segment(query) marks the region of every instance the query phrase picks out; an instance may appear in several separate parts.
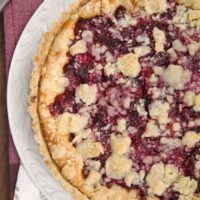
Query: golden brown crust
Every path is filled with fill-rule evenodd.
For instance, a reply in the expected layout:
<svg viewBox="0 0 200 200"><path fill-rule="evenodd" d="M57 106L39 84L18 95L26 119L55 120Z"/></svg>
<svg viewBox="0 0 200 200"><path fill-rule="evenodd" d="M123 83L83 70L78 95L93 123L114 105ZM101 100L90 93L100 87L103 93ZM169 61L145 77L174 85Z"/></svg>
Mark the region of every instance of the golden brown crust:
<svg viewBox="0 0 200 200"><path fill-rule="evenodd" d="M50 155L48 147L44 137L40 123L40 118L38 114L38 93L40 78L45 67L44 68L49 52L49 51L56 36L63 25L64 22L69 19L72 14L75 13L78 8L88 2L88 0L83 0L78 3L78 4L71 6L69 11L65 13L63 13L58 22L54 23L50 31L44 35L44 36L43 40L38 49L38 52L34 60L34 64L35 66L32 73L32 78L30 84L30 90L29 103L30 105L28 110L32 118L32 126L35 133L35 139L36 141L39 145L41 154L44 156L44 160L46 164L49 168L55 178L62 183L63 187L67 190L72 194L73 194L74 199L81 200L87 200L88 198L84 195L76 188L74 187L63 177L54 161L52 159L51 155Z"/></svg>

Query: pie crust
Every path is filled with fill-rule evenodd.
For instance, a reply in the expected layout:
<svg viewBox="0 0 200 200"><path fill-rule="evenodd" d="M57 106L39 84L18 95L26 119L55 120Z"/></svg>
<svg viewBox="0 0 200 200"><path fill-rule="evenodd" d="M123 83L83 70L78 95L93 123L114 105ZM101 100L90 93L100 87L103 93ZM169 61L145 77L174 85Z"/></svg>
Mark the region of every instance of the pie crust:
<svg viewBox="0 0 200 200"><path fill-rule="evenodd" d="M30 84L29 109L36 141L38 143L45 162L54 176L73 197L78 200L138 200L142 199L153 200L161 199L166 200L200 200L200 184L200 80L200 61L198 57L200 53L200 5L197 0L79 0L79 2L69 7L67 12L63 13L58 21L52 25L51 30L45 34L34 61L34 67ZM104 35L109 28L109 36ZM127 42L126 46L119 41ZM101 30L105 31L100 34Z"/></svg>

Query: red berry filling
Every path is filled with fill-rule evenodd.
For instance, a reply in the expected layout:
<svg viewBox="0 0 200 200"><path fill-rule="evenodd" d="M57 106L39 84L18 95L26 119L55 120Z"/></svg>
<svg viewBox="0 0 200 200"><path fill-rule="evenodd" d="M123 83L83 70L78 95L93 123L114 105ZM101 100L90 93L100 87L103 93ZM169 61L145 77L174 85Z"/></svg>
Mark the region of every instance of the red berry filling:
<svg viewBox="0 0 200 200"><path fill-rule="evenodd" d="M98 90L96 105L96 110L88 109L92 119L89 123L87 128L89 128L95 133L97 131L101 133L95 136L96 140L102 143L105 153L94 159L101 161L101 169L105 166L106 161L112 152L110 142L110 138L111 134L116 134L116 125L119 118L125 118L127 122L128 135L131 139L131 147L129 153L129 157L133 162L133 168L137 171L143 170L147 173L153 164L161 162L177 166L183 175L192 177L200 182L198 177L194 174L194 167L196 160L196 156L200 154L200 143L197 143L192 149L185 146L178 146L171 149L167 149L165 144L161 143L161 137L181 139L186 131L192 131L200 132L200 127L197 125L189 126L188 124L200 118L200 112L195 112L192 107L186 105L183 100L184 94L188 91L192 91L196 94L200 94L200 49L193 55L189 54L188 50L184 51L175 51L177 58L172 58L168 51L172 46L174 40L179 40L185 47L191 43L200 41L200 32L192 28L181 29L167 21L172 19L176 13L176 6L172 0L168 2L173 5L168 11L160 15L156 18L155 14L151 16L141 17L140 12L132 15L126 11L123 7L118 8L113 18L103 15L95 17L91 19L81 19L77 22L75 31L76 39L73 43L82 38L83 31L88 30L93 33L93 42L87 42L87 52L73 56L68 52L69 62L64 68L64 73L69 80L70 84L66 89L64 93L57 96L54 103L48 106L52 116L56 116L65 112L78 113L80 109L84 106L84 102L76 103L75 98L75 90L81 84L97 84ZM105 73L104 69L108 59L108 54L111 55L111 62L115 62L120 57L130 52L133 52L135 47L140 47L146 42L141 39L148 38L147 45L150 49L148 53L140 57L139 62L142 68L138 77L134 78L127 77L120 72L109 76ZM185 69L190 70L192 74L191 81L184 85L183 89L170 92L168 84L167 86L159 76L156 83L151 81L152 74L154 74L153 67L158 66L164 70L171 64L180 65ZM149 105L156 100L168 101L168 96L171 96L170 107L168 115L170 119L163 130L158 121L156 121L157 125L162 130L162 134L157 138L152 137L148 138L142 137L148 123L151 118L149 109ZM163 51L159 52L155 52L155 41L153 37L153 29L156 27L166 34L166 40ZM147 186L145 184L138 186L136 185L126 186L123 180L108 180L106 174L102 175L102 185L112 186L115 183L127 188L139 188L141 191L141 196L146 193ZM124 15L132 16L136 21L135 25L130 25L125 27L116 25L126 16ZM162 200L178 199L178 194L170 188L161 197ZM92 46L98 44L105 47L105 51L101 52L98 59L92 54ZM164 94L158 97L153 97L154 94L150 92L152 88L157 88L164 91ZM141 115L138 111L136 106L142 103L145 114ZM172 127L175 122L179 123L181 127L177 134ZM124 108L124 99L130 98L130 106ZM86 164L83 171L85 177L89 173ZM99 65L103 66L101 70L96 70Z"/></svg>

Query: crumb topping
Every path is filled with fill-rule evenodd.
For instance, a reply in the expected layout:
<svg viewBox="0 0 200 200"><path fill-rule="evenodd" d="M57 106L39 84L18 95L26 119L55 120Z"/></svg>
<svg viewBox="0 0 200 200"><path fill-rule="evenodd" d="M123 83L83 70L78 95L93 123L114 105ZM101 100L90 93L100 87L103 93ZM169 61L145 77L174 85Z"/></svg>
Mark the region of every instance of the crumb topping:
<svg viewBox="0 0 200 200"><path fill-rule="evenodd" d="M138 57L137 54L129 53L118 59L117 64L118 69L122 72L125 76L136 77L138 76L141 70L141 69L140 65L138 61Z"/></svg>
<svg viewBox="0 0 200 200"><path fill-rule="evenodd" d="M88 19L79 19L76 24L75 31L75 38L71 42L67 55L68 61L63 70L63 77L59 80L47 81L47 86L51 88L52 93L59 93L52 104L52 96L49 97L49 110L54 120L57 133L68 138L73 146L81 156L84 162L83 173L85 180L84 186L92 190L99 185L110 188L119 185L127 190L138 189L140 197L149 196L148 200L160 199L165 200L175 199L184 200L191 200L197 198L195 194L200 192L200 87L200 12L199 0L144 0L140 2L141 9L133 15L121 6L110 16L104 14ZM52 147L54 159L59 160L67 155L65 146L56 146ZM67 165L60 163L63 172L71 179L76 175L76 170L69 173ZM46 91L46 86L41 86L41 91Z"/></svg>

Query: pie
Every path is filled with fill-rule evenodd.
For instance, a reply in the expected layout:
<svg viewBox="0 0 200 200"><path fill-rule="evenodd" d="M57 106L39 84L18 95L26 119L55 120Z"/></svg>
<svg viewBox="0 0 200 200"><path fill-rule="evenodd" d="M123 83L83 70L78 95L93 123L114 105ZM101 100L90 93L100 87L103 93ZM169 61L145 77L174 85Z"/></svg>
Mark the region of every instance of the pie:
<svg viewBox="0 0 200 200"><path fill-rule="evenodd" d="M30 83L29 112L32 118L32 126L35 132L35 137L46 164L50 169L54 177L60 181L66 190L70 192L75 200L200 200L200 0L81 0L68 9L45 35L34 60L35 65Z"/></svg>

